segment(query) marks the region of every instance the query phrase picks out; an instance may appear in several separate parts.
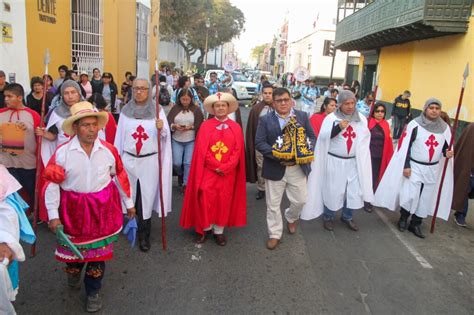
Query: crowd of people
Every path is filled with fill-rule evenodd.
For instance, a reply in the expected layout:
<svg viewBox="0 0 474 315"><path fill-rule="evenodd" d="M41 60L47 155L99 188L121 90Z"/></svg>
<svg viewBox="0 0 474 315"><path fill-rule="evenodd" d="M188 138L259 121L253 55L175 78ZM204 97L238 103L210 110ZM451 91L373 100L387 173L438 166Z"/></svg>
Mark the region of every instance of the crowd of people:
<svg viewBox="0 0 474 315"><path fill-rule="evenodd" d="M4 261L2 272L11 279L11 285L2 287L0 301L14 299L18 283L18 261L25 260L19 237L30 243L34 242L34 234L25 213L29 202L30 210L38 200L38 216L34 221L45 222L58 237L55 255L58 261L66 263L67 284L71 287L79 287L83 268L87 311L94 312L102 308L100 292L106 262L113 257L115 243L124 225L124 213L128 223L137 222L138 249L147 253L151 247L150 239L153 212L165 217L172 209L173 174L177 176L180 193L184 195L180 218L180 227L195 230L197 243L202 244L211 236L220 247L227 244L225 228L246 226L247 220L246 183L256 183L256 200L265 199L268 236L266 247L270 250L277 248L283 235L285 222L289 234L296 233L299 220L311 220L322 216L323 228L333 232L337 212L342 211L340 219L350 230L359 231L353 215L356 210L374 211L374 206L400 211L398 227L401 232L406 230L423 239L422 220L433 213L444 161L448 159L448 171L444 180L437 217L447 220L453 208L457 225L464 226L469 198L474 187L473 174L474 126L467 127L453 151L448 145L452 137L449 122L442 119L442 102L434 97L427 100L420 115L412 120L408 90L396 98L392 112L394 131L386 119L387 109L371 91L360 101L358 82L338 88L332 82L322 94L314 80L293 83L289 73L282 82L290 82L291 90L262 81L260 97L252 106L244 134L238 102L225 85L226 78L211 72L209 83L198 73L191 78L163 68L152 79L135 77L128 71L119 91L111 73L94 69L91 80L85 71L79 75L61 65L58 79L54 80L49 75L31 78L31 92L26 96L21 84L5 82L5 74L0 71L0 140L0 261ZM286 193L291 205L281 215L282 196ZM317 101L323 103L316 113ZM42 112L43 99L47 110Z"/></svg>

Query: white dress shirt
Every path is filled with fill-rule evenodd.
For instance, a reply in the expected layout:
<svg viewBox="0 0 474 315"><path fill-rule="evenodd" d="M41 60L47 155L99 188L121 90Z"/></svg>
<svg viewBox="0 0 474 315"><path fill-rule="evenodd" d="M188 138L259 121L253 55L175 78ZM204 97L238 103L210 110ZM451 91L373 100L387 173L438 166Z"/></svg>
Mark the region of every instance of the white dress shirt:
<svg viewBox="0 0 474 315"><path fill-rule="evenodd" d="M116 172L115 166L116 162L113 153L102 144L98 137L95 141L90 157L85 152L82 148L76 136L71 141L58 149L56 153L56 164L64 168L65 172L65 180L59 184L51 183L47 186L45 194L45 201L48 214L50 220L59 218L58 210L60 202L60 189L82 193L89 193L101 191L109 184ZM117 180L116 181L122 200L128 210L134 206L132 199L127 196Z"/></svg>

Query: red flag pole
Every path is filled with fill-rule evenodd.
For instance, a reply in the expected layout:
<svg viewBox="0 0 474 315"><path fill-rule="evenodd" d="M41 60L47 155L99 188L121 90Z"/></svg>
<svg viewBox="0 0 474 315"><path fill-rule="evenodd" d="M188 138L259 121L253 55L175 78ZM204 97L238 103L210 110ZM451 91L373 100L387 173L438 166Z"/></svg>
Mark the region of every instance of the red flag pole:
<svg viewBox="0 0 474 315"><path fill-rule="evenodd" d="M34 198L33 219L33 229L36 236L37 232L37 221L39 206L39 197L40 189L39 185L40 179L40 174L42 170L41 150L42 140L42 136L37 136L36 143L37 141L36 163L35 186ZM44 77L48 75L48 65L50 61L50 57L48 48L45 52L44 59L45 71L43 77L44 82L43 89L43 93L41 107L41 111L40 128L44 128L45 124L44 122L45 112L45 107L47 91L47 81ZM30 254L33 258L36 254L36 247L37 237L35 241L32 245Z"/></svg>
<svg viewBox="0 0 474 315"><path fill-rule="evenodd" d="M463 77L463 81L461 89L458 103L454 122L452 132L452 136L450 141L448 150L452 150L458 126L459 116L463 98L467 78L469 74L469 63L467 63L464 72ZM435 209L432 219L430 232L434 234L436 219L439 208L440 201L443 185L446 173L448 164L448 159L446 159L443 168L442 175L438 192Z"/></svg>
<svg viewBox="0 0 474 315"><path fill-rule="evenodd" d="M163 183L162 172L163 166L162 168L161 145L161 130L159 129L157 130L158 134L157 140L158 142L158 155L159 177L159 194L161 214L162 232L162 242L163 250L167 250L166 231L165 211L164 208L163 194L162 181ZM156 119L160 119L159 112L160 114L159 95L159 81L158 64L155 59L155 88L156 94L155 92L156 110Z"/></svg>

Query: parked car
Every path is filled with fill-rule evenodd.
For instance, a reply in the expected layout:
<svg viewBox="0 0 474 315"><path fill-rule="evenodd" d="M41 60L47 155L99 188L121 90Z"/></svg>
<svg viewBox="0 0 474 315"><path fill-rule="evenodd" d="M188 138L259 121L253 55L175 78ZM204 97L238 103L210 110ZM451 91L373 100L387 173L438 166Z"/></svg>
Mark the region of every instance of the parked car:
<svg viewBox="0 0 474 315"><path fill-rule="evenodd" d="M232 86L231 84L232 92L238 100L251 99L256 93L257 88L257 84L249 81L247 77L240 72L234 71L232 74ZM207 83L210 78L210 72L216 72L219 79L224 75L224 70L218 69L216 70L209 70L206 72L205 79Z"/></svg>

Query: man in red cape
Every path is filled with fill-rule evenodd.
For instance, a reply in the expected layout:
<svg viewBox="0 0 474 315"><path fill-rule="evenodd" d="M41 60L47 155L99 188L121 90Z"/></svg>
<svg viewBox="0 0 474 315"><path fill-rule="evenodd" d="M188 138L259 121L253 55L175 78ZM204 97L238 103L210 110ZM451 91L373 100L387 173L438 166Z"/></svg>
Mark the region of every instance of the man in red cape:
<svg viewBox="0 0 474 315"><path fill-rule="evenodd" d="M226 246L226 239L223 233L225 227L240 227L246 225L246 192L245 155L243 133L240 125L227 117L228 114L234 112L238 107L237 101L230 93L219 93L209 96L204 102L205 111L214 115L214 118L209 119L202 124L196 139L188 183L180 220L180 225L184 228L194 228L199 235L197 242L202 244L206 239L207 235L212 232L217 244L221 246Z"/></svg>

